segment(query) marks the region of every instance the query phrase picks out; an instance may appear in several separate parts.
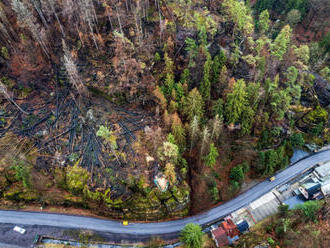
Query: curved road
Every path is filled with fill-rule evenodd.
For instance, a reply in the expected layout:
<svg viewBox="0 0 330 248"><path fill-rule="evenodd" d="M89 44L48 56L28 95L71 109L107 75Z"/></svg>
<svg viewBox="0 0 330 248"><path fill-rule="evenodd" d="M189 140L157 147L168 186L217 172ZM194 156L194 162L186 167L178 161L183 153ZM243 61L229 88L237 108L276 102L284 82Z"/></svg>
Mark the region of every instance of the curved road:
<svg viewBox="0 0 330 248"><path fill-rule="evenodd" d="M211 224L228 215L234 211L245 206L270 191L277 186L285 183L319 163L325 162L330 160L330 150L326 150L312 155L295 163L286 169L280 172L276 175L276 179L272 182L266 180L262 182L235 198L206 212L193 216L178 220L154 223L131 223L127 226L123 226L120 222L95 218L69 215L34 212L8 211L0 211L0 223L7 223L25 225L29 225L50 226L64 228L70 228L87 229L123 235L128 239L148 235L168 236L170 234L175 236L179 234L180 230L188 223L193 222L203 226Z"/></svg>

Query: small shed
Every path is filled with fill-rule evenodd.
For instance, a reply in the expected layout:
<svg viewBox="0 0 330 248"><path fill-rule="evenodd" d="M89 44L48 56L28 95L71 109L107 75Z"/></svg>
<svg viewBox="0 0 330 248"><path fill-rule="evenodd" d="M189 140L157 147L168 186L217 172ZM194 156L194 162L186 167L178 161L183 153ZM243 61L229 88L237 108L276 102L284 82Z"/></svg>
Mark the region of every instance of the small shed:
<svg viewBox="0 0 330 248"><path fill-rule="evenodd" d="M249 225L247 221L246 220L242 220L237 223L237 228L241 234L244 233L249 230Z"/></svg>

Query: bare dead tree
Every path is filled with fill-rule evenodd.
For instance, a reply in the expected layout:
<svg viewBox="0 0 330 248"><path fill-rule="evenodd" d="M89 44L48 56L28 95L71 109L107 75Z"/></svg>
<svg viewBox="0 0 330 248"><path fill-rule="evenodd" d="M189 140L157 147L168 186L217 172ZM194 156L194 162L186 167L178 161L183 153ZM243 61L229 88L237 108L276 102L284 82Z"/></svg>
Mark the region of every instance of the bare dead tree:
<svg viewBox="0 0 330 248"><path fill-rule="evenodd" d="M29 115L29 113L25 111L14 101L10 95L11 95L8 91L6 86L0 81L0 94L4 95L4 97L20 110L23 113Z"/></svg>
<svg viewBox="0 0 330 248"><path fill-rule="evenodd" d="M76 65L74 62L70 52L66 45L65 41L63 40L62 39L62 43L64 54L63 59L65 67L69 77L70 83L77 89L78 93L82 96L87 96L88 94L88 92L86 86L83 84L79 75L78 72Z"/></svg>
<svg viewBox="0 0 330 248"><path fill-rule="evenodd" d="M49 57L49 54L47 44L47 39L45 30L39 25L30 8L24 3L19 0L13 0L11 4L13 10L16 12L18 21L21 26L21 27L29 29L35 41L37 41L42 49L46 56Z"/></svg>
<svg viewBox="0 0 330 248"><path fill-rule="evenodd" d="M0 31L3 36L4 40L4 42L6 42L10 45L13 50L15 50L15 46L12 44L15 39L17 36L16 32L13 30L9 21L6 14L1 5L0 6Z"/></svg>

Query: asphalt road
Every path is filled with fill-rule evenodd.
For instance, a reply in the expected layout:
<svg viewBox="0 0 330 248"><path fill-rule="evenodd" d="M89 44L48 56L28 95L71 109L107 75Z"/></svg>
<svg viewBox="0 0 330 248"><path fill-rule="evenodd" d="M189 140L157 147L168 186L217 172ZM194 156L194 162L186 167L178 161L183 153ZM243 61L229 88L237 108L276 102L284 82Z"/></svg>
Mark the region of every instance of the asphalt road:
<svg viewBox="0 0 330 248"><path fill-rule="evenodd" d="M120 234L125 239L135 239L139 236L151 235L155 235L164 237L169 236L178 235L181 229L188 223L192 222L204 226L212 223L228 215L234 211L245 206L270 191L277 186L285 183L307 170L311 168L318 163L326 162L330 160L330 150L326 150L315 154L299 161L277 174L276 179L272 182L267 180L262 182L235 198L225 203L203 213L193 216L178 220L161 222L147 223L131 223L127 226L123 226L121 222L88 217L77 216L36 212L9 211L3 210L0 211L0 223L8 223L20 225L29 225L48 226L66 228L71 228L86 229L116 234Z"/></svg>

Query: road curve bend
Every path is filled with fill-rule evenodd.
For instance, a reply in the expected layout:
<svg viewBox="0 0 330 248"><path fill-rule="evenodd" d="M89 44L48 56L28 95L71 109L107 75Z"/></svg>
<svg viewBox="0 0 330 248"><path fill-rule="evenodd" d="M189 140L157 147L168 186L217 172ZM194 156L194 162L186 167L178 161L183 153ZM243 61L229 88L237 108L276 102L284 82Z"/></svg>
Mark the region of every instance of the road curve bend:
<svg viewBox="0 0 330 248"><path fill-rule="evenodd" d="M127 238L149 235L166 236L169 234L179 234L180 230L188 223L192 222L204 226L211 224L237 210L247 205L276 187L285 183L319 163L322 163L330 160L330 150L327 150L313 154L293 164L280 172L276 174L276 179L273 181L266 180L258 184L252 188L233 199L225 203L200 214L178 220L170 221L147 223L131 223L127 226L123 226L121 222L117 221L100 219L96 218L70 215L46 213L42 212L34 212L14 211L0 210L0 223L8 223L20 225L29 225L50 226L62 228L87 229L104 232L123 235Z"/></svg>

